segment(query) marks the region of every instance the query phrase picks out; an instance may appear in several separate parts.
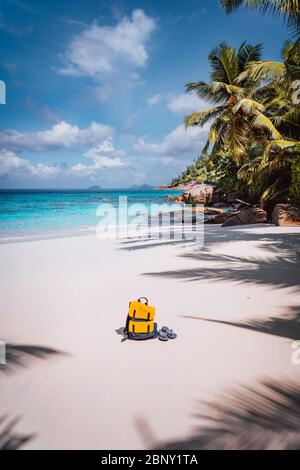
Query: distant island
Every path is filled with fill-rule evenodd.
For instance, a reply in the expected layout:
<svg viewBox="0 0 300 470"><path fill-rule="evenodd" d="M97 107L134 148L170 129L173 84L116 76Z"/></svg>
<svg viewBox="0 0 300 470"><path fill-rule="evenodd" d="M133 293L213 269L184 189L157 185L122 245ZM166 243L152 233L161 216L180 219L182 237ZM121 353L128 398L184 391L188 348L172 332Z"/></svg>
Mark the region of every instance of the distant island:
<svg viewBox="0 0 300 470"><path fill-rule="evenodd" d="M87 189L91 191L95 191L102 190L102 188L100 186L96 185L94 186L92 186L88 188Z"/></svg>

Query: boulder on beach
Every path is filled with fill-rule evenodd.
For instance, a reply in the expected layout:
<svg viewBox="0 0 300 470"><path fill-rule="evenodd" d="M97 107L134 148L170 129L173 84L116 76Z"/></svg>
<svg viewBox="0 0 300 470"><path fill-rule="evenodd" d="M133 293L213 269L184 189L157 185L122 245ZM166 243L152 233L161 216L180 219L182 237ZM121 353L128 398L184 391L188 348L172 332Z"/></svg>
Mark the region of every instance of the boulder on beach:
<svg viewBox="0 0 300 470"><path fill-rule="evenodd" d="M232 217L233 217L233 213L228 212L224 212L217 215L213 218L211 220L209 223L216 224L223 224L229 219Z"/></svg>
<svg viewBox="0 0 300 470"><path fill-rule="evenodd" d="M233 190L231 191L226 192L225 198L225 202L229 204L233 204L236 201L237 195L236 191Z"/></svg>
<svg viewBox="0 0 300 470"><path fill-rule="evenodd" d="M196 205L197 204L209 205L217 208L233 206L237 201L237 194L235 190L225 190L222 188L217 188L212 185L198 182L194 180L168 187L162 186L155 188L158 189L182 190L184 192L178 196L172 196L168 195L167 199L177 202Z"/></svg>
<svg viewBox="0 0 300 470"><path fill-rule="evenodd" d="M289 204L277 204L274 209L272 215L272 222L277 226L300 226L300 207L295 205Z"/></svg>
<svg viewBox="0 0 300 470"><path fill-rule="evenodd" d="M202 204L207 205L212 203L213 191L213 186L205 184L198 184L193 187L188 193L187 198L187 202L190 204Z"/></svg>
<svg viewBox="0 0 300 470"><path fill-rule="evenodd" d="M167 200L175 202L182 202L183 200L183 196L181 195L176 196L168 195L166 196Z"/></svg>
<svg viewBox="0 0 300 470"><path fill-rule="evenodd" d="M267 223L267 212L262 209L258 207L252 207L239 211L233 215L225 221L222 225L224 227L239 225L245 225L256 224Z"/></svg>
<svg viewBox="0 0 300 470"><path fill-rule="evenodd" d="M224 212L224 210L220 208L216 208L212 207L214 208L207 207L209 208L204 208L204 213L209 216L214 216L219 214L223 214Z"/></svg>

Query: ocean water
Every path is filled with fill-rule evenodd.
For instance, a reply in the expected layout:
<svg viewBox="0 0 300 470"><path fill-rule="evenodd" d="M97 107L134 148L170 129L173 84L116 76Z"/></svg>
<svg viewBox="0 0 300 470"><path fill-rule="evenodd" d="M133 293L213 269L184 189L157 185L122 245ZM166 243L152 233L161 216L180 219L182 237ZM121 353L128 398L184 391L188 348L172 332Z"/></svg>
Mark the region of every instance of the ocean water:
<svg viewBox="0 0 300 470"><path fill-rule="evenodd" d="M106 212L106 217L109 222L115 223L115 216L110 208L115 208L116 214L119 207L119 198L126 196L129 218L136 212L137 204L141 205L141 210L150 211L150 207L154 204L166 204L171 205L166 196L180 194L181 191L147 190L101 190L97 191L79 190L0 190L0 242L15 241L27 239L44 238L77 234L94 233L101 218Z"/></svg>

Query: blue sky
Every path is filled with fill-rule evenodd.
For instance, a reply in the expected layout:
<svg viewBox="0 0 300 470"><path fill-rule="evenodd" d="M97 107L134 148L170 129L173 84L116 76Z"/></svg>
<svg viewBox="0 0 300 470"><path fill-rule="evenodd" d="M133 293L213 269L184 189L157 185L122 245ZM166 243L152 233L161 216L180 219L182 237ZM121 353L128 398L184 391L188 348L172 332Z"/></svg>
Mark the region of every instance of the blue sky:
<svg viewBox="0 0 300 470"><path fill-rule="evenodd" d="M127 187L133 184L166 184L199 155L207 134L207 129L192 129L186 132L182 124L186 113L206 108L206 104L195 96L185 94L184 87L188 81L208 80L209 74L207 55L222 40L235 47L245 40L254 44L260 42L264 45L264 58L279 60L282 45L289 33L279 20L242 8L228 16L221 8L218 0L111 1L107 0L0 0L0 79L6 82L6 104L0 106L0 188L82 188L97 184L103 187Z"/></svg>

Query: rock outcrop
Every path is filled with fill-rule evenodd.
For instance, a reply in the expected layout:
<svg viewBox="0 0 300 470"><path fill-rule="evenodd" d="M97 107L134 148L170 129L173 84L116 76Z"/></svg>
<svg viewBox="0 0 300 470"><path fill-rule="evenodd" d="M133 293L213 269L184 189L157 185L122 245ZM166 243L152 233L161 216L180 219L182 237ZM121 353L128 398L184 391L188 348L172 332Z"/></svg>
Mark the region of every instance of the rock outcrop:
<svg viewBox="0 0 300 470"><path fill-rule="evenodd" d="M207 224L222 224L224 223L235 214L231 212L222 212L224 213L220 213L213 217L208 218L204 223Z"/></svg>
<svg viewBox="0 0 300 470"><path fill-rule="evenodd" d="M232 190L225 190L222 188L214 188L212 201L213 205L217 205L224 204L228 205L232 204L236 201L237 195L236 191Z"/></svg>
<svg viewBox="0 0 300 470"><path fill-rule="evenodd" d="M190 204L201 204L208 205L212 203L213 195L213 190L214 190L213 186L204 184L198 184L200 185L195 185L186 195L186 202Z"/></svg>
<svg viewBox="0 0 300 470"><path fill-rule="evenodd" d="M159 190L179 190L188 191L192 189L195 185L196 186L200 184L196 181L192 180L184 183L180 183L172 186L165 185L161 185L154 188L154 189Z"/></svg>
<svg viewBox="0 0 300 470"><path fill-rule="evenodd" d="M258 207L252 207L239 211L226 220L222 225L224 227L239 225L245 225L265 223L267 222L267 212L262 209Z"/></svg>
<svg viewBox="0 0 300 470"><path fill-rule="evenodd" d="M225 190L221 188L217 188L209 184L201 183L196 182L198 181L190 181L185 183L181 183L175 186L160 186L154 189L167 190L180 190L185 191L178 196L167 196L168 199L176 202L190 204L198 204L211 205L215 207L222 207L231 206L237 202L237 195L236 191L232 190Z"/></svg>
<svg viewBox="0 0 300 470"><path fill-rule="evenodd" d="M289 204L277 204L274 209L272 213L272 223L278 226L300 226L300 207L295 205Z"/></svg>

